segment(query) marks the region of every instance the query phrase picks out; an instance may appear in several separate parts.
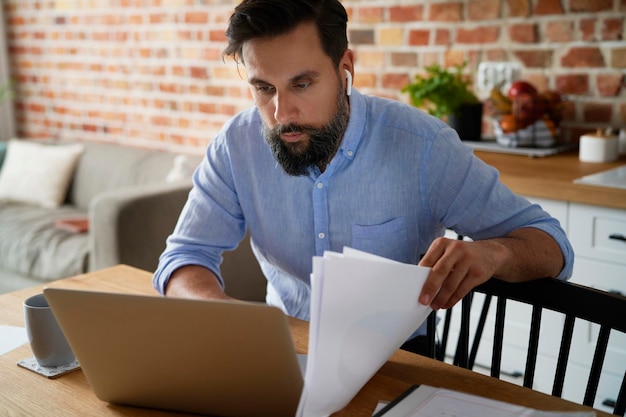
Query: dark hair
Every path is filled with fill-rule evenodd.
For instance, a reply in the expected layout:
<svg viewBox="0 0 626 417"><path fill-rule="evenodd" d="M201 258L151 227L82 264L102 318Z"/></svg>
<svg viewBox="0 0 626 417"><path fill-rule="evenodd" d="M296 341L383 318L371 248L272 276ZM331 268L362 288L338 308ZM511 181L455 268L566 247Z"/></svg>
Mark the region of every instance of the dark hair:
<svg viewBox="0 0 626 417"><path fill-rule="evenodd" d="M348 46L346 29L348 20L346 10L338 0L243 0L235 9L230 19L226 34L229 43L224 51L224 56L233 56L235 60L243 62L242 49L245 42L257 38L271 38L288 33L304 22L312 22L316 25L324 52L330 57L334 64L338 65L340 60Z"/></svg>

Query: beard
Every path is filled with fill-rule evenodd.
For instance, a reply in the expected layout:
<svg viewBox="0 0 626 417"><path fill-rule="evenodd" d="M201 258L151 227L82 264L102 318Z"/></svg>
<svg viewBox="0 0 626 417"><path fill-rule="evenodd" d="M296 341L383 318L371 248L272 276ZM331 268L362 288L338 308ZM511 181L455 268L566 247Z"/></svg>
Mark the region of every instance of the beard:
<svg viewBox="0 0 626 417"><path fill-rule="evenodd" d="M345 98L343 94L343 87L340 81L337 95L336 110L332 118L327 124L317 128L312 126L293 124L276 126L271 129L263 120L263 135L266 141L270 146L275 158L286 173L292 176L302 176L307 174L310 166L325 166L335 154L347 127L349 116ZM287 143L281 140L281 135L296 132L308 135L308 140L300 141L296 143Z"/></svg>

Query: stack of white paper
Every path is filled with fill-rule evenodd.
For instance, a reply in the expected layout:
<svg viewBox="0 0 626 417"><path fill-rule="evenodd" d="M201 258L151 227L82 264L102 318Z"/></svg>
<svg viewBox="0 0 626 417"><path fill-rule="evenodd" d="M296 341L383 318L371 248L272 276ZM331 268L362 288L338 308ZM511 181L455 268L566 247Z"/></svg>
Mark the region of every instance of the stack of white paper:
<svg viewBox="0 0 626 417"><path fill-rule="evenodd" d="M298 410L298 417L324 417L344 407L388 359L424 321L432 310L418 303L418 297L429 272L429 268L400 263L345 247L343 254L328 252L313 259L313 272L311 278L311 311L307 367L303 392Z"/></svg>

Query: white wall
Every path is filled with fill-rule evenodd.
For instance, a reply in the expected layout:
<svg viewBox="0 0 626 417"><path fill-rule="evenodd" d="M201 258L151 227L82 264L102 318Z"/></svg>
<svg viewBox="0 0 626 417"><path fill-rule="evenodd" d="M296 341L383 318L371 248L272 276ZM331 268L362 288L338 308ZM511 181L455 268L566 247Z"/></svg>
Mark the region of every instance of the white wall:
<svg viewBox="0 0 626 417"><path fill-rule="evenodd" d="M6 101L0 105L0 140L7 140L15 135L15 126L13 108L11 101ZM6 85L9 80L9 70L8 59L5 35L5 21L3 13L3 9L0 4L0 85Z"/></svg>

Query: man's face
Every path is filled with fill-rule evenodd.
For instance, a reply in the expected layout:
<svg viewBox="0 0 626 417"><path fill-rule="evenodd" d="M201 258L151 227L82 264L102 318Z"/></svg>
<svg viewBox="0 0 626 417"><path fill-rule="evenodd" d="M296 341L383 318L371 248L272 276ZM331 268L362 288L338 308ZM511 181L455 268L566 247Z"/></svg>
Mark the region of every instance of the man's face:
<svg viewBox="0 0 626 417"><path fill-rule="evenodd" d="M318 165L323 169L336 152L347 125L348 112L344 81L338 75L339 69L334 66L330 58L323 51L316 29L313 24L306 23L297 27L293 32L272 39L255 39L247 42L243 49L243 57L254 100L263 120L263 134L273 151L276 158L286 172L291 175L305 175L309 166ZM351 69L351 53L347 53L341 63Z"/></svg>

